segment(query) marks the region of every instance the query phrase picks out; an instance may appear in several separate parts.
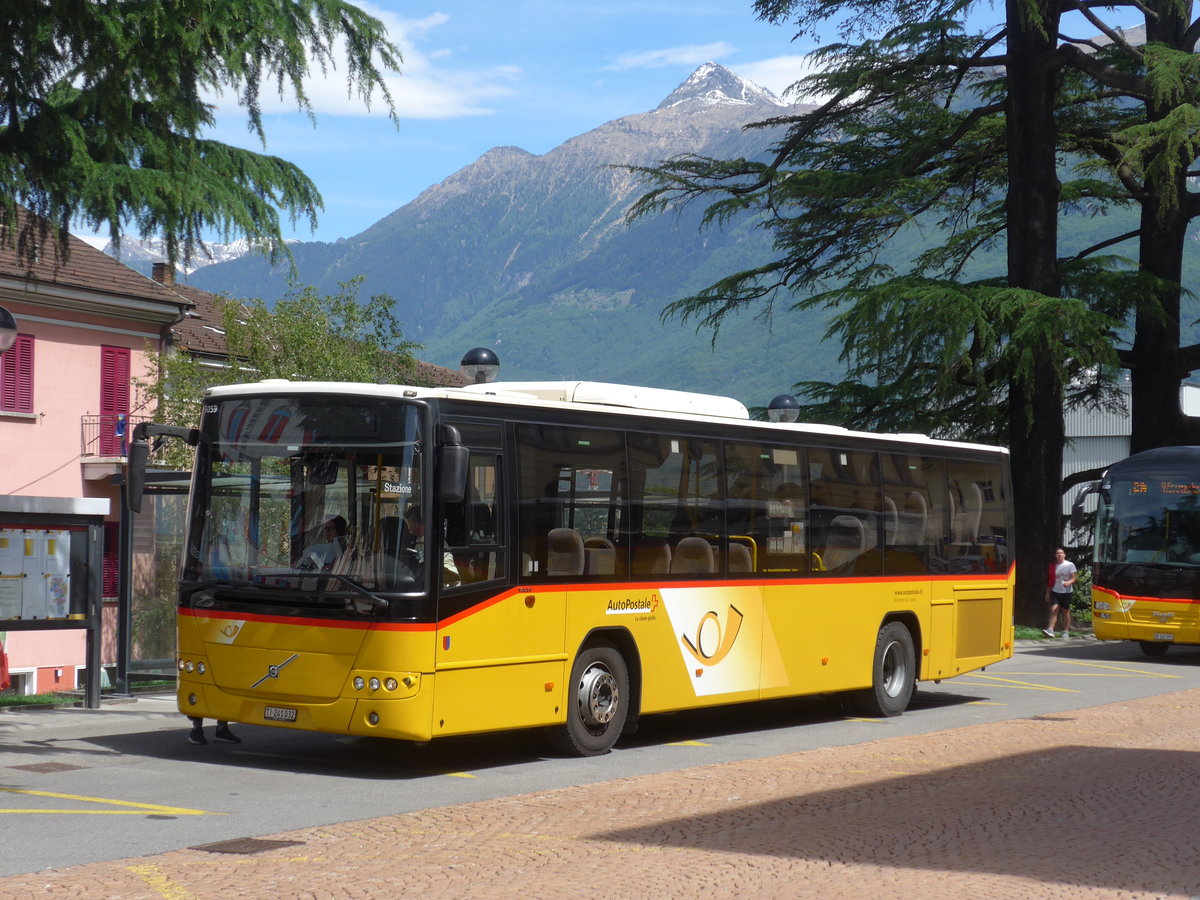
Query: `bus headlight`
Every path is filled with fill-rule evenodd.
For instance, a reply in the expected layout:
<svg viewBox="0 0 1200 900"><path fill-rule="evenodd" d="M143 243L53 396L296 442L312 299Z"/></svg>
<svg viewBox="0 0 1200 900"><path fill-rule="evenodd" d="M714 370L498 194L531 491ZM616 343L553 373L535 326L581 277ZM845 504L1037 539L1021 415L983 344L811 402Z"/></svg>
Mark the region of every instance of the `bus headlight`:
<svg viewBox="0 0 1200 900"><path fill-rule="evenodd" d="M392 677L390 677L385 680L384 685L385 689L389 691L394 691L398 688L398 683L396 679Z"/></svg>
<svg viewBox="0 0 1200 900"><path fill-rule="evenodd" d="M362 690L365 686L365 679L361 676L355 676L353 680L353 685L356 690Z"/></svg>
<svg viewBox="0 0 1200 900"><path fill-rule="evenodd" d="M1108 601L1100 600L1096 600L1093 605L1095 610L1111 610L1111 605Z"/></svg>
<svg viewBox="0 0 1200 900"><path fill-rule="evenodd" d="M205 674L207 670L206 664L202 661L197 663L196 668L197 673L201 675Z"/></svg>
<svg viewBox="0 0 1200 900"><path fill-rule="evenodd" d="M379 690L381 685L379 678L372 676L369 681L369 686L370 690L374 692Z"/></svg>

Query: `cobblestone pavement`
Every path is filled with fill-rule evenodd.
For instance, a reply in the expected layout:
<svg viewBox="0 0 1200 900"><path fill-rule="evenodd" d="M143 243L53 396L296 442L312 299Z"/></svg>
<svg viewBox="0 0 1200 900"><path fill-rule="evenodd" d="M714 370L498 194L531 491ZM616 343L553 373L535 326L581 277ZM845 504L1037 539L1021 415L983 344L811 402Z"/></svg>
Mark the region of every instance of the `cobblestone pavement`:
<svg viewBox="0 0 1200 900"><path fill-rule="evenodd" d="M167 898L488 898L862 898L1200 898L1200 689L1070 712L654 775L257 837L220 852L199 848L0 878L0 898Z"/></svg>

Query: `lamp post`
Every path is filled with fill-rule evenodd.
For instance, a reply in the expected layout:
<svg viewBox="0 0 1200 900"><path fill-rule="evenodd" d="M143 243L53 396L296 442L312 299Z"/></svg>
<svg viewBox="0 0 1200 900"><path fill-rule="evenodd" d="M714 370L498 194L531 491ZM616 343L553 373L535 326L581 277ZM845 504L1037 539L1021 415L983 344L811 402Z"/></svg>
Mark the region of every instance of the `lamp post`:
<svg viewBox="0 0 1200 900"><path fill-rule="evenodd" d="M476 384L492 382L497 376L500 364L497 355L489 349L481 347L477 347L467 351L461 361L459 370Z"/></svg>
<svg viewBox="0 0 1200 900"><path fill-rule="evenodd" d="M799 416L799 404L793 396L788 394L779 394L771 400L768 407L768 417L770 421L790 423L795 422Z"/></svg>
<svg viewBox="0 0 1200 900"><path fill-rule="evenodd" d="M5 308L0 305L0 355L8 350L14 343L17 336L17 326L16 321L12 314Z"/></svg>

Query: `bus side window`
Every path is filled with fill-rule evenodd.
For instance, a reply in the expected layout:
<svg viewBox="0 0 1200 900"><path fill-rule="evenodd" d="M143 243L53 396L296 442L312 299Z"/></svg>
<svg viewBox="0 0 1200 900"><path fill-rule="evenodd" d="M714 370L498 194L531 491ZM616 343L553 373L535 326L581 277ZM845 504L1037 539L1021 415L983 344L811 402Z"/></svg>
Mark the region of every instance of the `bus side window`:
<svg viewBox="0 0 1200 900"><path fill-rule="evenodd" d="M573 428L546 424L517 424L517 495L520 541L520 574L523 580L539 580L547 576L608 579L627 572L628 542L621 540L624 527L624 435L621 431ZM564 556L559 543L552 542L551 534L564 538L570 531L579 537L580 565L562 565Z"/></svg>

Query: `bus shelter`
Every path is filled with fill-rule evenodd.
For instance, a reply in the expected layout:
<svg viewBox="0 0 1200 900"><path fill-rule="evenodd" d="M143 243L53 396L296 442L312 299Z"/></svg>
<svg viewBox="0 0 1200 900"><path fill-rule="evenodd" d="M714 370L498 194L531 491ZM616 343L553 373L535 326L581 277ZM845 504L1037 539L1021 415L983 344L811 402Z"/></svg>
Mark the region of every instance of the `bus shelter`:
<svg viewBox="0 0 1200 900"><path fill-rule="evenodd" d="M88 708L99 708L103 674L101 666L101 609L104 520L110 510L107 498L68 498L0 495L0 629L7 632L82 629L86 632L85 669L85 701Z"/></svg>

